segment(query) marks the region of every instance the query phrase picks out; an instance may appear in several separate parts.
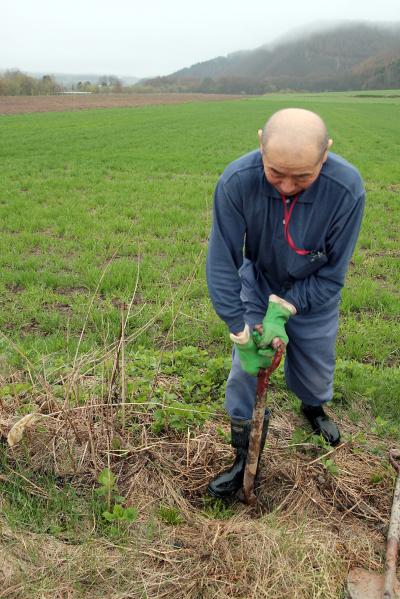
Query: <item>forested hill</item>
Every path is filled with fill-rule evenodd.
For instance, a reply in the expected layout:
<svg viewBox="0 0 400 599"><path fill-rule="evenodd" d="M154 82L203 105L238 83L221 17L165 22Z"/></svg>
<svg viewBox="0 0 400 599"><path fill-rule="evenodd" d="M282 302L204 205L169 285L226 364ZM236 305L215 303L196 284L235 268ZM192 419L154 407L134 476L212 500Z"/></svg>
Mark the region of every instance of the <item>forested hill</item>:
<svg viewBox="0 0 400 599"><path fill-rule="evenodd" d="M400 24L389 26L375 26L364 24L343 25L334 29L290 40L290 35L274 47L266 45L250 51L242 51L196 64L167 76L150 79L138 84L161 90L241 93L261 93L282 90L329 91L359 89L381 89L400 88Z"/></svg>

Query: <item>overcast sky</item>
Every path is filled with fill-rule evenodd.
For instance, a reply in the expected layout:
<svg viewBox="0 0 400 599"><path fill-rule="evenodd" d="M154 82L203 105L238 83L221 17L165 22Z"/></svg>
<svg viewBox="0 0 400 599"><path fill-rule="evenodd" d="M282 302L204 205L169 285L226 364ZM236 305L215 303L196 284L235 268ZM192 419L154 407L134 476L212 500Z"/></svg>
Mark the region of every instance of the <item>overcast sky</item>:
<svg viewBox="0 0 400 599"><path fill-rule="evenodd" d="M276 0L150 0L0 0L1 16L0 57L0 69L17 68L27 71L129 75L141 77L167 74L183 67L241 49L251 49L274 40L298 27L319 21L343 19L392 22L400 22L400 0Z"/></svg>

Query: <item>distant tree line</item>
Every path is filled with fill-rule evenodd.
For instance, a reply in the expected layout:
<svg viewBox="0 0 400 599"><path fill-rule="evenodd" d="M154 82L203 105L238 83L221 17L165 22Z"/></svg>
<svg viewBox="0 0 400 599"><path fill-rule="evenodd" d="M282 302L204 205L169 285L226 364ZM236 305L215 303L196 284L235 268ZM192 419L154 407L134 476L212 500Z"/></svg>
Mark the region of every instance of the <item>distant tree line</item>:
<svg viewBox="0 0 400 599"><path fill-rule="evenodd" d="M118 77L111 75L106 75L99 78L97 82L85 81L78 81L77 84L72 85L72 91L82 91L94 93L120 93L124 92L129 91L129 87L124 87L123 83Z"/></svg>
<svg viewBox="0 0 400 599"><path fill-rule="evenodd" d="M10 70L0 75L0 96L23 96L46 95L61 93L66 91L66 87L58 83L52 75L45 75L39 78L32 77L18 70ZM106 75L99 78L97 82L85 81L79 81L68 89L72 91L76 91L96 93L118 93L134 91L131 86L124 87L122 82L118 77L111 75Z"/></svg>
<svg viewBox="0 0 400 599"><path fill-rule="evenodd" d="M0 95L8 95L12 96L27 95L47 95L56 93L62 91L62 86L59 85L51 75L45 75L40 78L36 78L27 75L17 70L6 71L6 72L0 76Z"/></svg>
<svg viewBox="0 0 400 599"><path fill-rule="evenodd" d="M300 65L295 74L285 71L283 62L275 73L258 77L233 75L194 76L188 68L178 74L144 80L134 85L124 86L122 81L114 75L104 75L95 82L87 81L79 81L67 88L57 82L52 75L45 75L40 78L35 78L16 70L6 72L0 76L0 95L45 95L61 93L67 89L80 92L101 93L212 93L258 95L277 92L311 92L387 89L400 89L400 50L382 55L373 56L349 69L339 67L333 75L325 66L321 68L318 61L314 61L308 72L299 75ZM211 62L220 63L219 59ZM199 74L197 66L195 70Z"/></svg>

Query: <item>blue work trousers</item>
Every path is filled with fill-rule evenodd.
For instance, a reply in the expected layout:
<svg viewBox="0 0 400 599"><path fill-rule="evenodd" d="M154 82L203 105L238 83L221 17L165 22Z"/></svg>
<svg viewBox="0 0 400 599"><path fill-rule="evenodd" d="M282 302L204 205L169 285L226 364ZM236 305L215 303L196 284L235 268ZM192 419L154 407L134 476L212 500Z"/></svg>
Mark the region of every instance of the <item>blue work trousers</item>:
<svg viewBox="0 0 400 599"><path fill-rule="evenodd" d="M333 391L333 379L335 363L335 344L338 326L339 301L315 312L311 311L304 315L298 314L290 318L285 326L289 340L286 351L284 369L287 386L306 405L319 406L332 399ZM257 378L248 374L242 370L237 352L233 351L232 367L227 382L225 406L230 417L236 419L251 419L255 400ZM256 323L260 325L268 307L268 298L272 291L265 282L257 277L253 264L246 259L239 272L242 282L241 298L246 311L244 319L252 329Z"/></svg>

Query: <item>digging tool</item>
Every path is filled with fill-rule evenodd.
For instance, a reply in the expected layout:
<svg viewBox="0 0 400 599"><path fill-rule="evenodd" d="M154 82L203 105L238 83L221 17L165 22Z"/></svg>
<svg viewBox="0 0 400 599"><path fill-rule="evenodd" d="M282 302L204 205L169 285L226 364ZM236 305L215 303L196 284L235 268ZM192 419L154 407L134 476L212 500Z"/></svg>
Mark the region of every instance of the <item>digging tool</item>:
<svg viewBox="0 0 400 599"><path fill-rule="evenodd" d="M389 453L389 461L398 473L394 495L389 529L387 541L386 555L385 574L381 575L358 568L352 569L348 575L347 588L350 599L400 599L400 583L396 576L396 564L399 547L400 537L400 451L392 449Z"/></svg>
<svg viewBox="0 0 400 599"><path fill-rule="evenodd" d="M260 454L261 439L264 419L266 398L269 379L272 373L279 365L285 350L285 344L279 340L274 344L275 354L272 363L267 369L260 369L258 373L257 383L256 398L252 416L252 425L249 440L249 444L245 469L243 483L243 499L246 504L251 505L255 505L257 498L254 492L254 485Z"/></svg>

